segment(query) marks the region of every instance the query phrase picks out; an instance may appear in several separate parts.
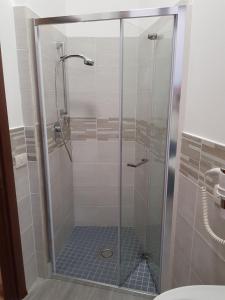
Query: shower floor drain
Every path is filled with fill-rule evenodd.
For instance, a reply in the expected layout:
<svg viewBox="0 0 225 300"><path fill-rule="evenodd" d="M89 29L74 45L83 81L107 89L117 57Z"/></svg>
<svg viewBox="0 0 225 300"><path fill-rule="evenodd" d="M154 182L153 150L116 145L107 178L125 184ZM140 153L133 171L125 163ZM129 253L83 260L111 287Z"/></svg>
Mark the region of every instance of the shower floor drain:
<svg viewBox="0 0 225 300"><path fill-rule="evenodd" d="M100 250L100 256L104 258L111 258L113 255L113 250L108 248Z"/></svg>

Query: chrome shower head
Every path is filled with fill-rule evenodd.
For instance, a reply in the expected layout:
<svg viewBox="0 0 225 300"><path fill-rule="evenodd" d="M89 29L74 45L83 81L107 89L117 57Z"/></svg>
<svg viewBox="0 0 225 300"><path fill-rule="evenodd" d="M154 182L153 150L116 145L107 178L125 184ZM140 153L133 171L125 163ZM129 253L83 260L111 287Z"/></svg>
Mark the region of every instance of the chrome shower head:
<svg viewBox="0 0 225 300"><path fill-rule="evenodd" d="M159 37L157 33L151 33L153 34L148 34L148 39L153 40L157 40Z"/></svg>
<svg viewBox="0 0 225 300"><path fill-rule="evenodd" d="M84 64L89 66L93 66L94 64L94 60L88 58L84 58Z"/></svg>
<svg viewBox="0 0 225 300"><path fill-rule="evenodd" d="M83 59L85 65L92 66L94 65L94 60L88 58L81 54L73 54L69 55L65 55L60 57L60 61L64 62L65 60L69 58L73 58L74 57Z"/></svg>

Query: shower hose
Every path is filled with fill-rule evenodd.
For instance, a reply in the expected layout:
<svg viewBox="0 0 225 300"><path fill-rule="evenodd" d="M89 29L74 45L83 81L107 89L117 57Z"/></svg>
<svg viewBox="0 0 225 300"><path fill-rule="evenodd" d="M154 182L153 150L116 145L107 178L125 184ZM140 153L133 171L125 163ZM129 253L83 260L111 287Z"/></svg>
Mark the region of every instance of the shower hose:
<svg viewBox="0 0 225 300"><path fill-rule="evenodd" d="M60 114L60 112L58 104L58 100L57 83L57 77L59 66L61 62L56 62L55 69L55 100L57 115L58 123L60 128L60 132L63 144L66 150L70 160L72 163L72 156L70 151L66 142L66 139L63 130L63 126Z"/></svg>

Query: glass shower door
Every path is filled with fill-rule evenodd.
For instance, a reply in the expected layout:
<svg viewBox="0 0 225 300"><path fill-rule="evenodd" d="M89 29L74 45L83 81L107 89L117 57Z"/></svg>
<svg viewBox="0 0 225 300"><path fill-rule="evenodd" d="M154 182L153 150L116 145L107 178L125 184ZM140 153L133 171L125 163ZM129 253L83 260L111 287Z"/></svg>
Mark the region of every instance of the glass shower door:
<svg viewBox="0 0 225 300"><path fill-rule="evenodd" d="M160 277L161 239L164 196L164 177L166 165L169 108L170 104L170 95L173 43L174 19L171 15L164 17L155 17L141 18L123 21L123 79L122 102L122 154L121 195L121 227L120 250L120 284L130 288L138 289L153 293L159 291ZM136 272L143 274L141 280L135 281Z"/></svg>

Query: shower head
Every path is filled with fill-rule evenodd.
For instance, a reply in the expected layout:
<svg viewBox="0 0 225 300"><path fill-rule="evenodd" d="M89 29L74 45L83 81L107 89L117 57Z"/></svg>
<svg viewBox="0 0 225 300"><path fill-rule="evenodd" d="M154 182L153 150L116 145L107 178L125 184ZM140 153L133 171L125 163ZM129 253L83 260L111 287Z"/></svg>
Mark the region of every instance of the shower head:
<svg viewBox="0 0 225 300"><path fill-rule="evenodd" d="M69 55L65 55L60 57L60 61L64 62L65 60L69 58L73 58L74 57L83 59L85 65L92 66L94 65L94 60L88 58L81 54L73 54Z"/></svg>
<svg viewBox="0 0 225 300"><path fill-rule="evenodd" d="M93 66L94 64L94 60L87 58L84 59L84 64L89 66Z"/></svg>
<svg viewBox="0 0 225 300"><path fill-rule="evenodd" d="M157 40L159 37L157 33L151 33L153 34L148 34L148 39L153 40Z"/></svg>

